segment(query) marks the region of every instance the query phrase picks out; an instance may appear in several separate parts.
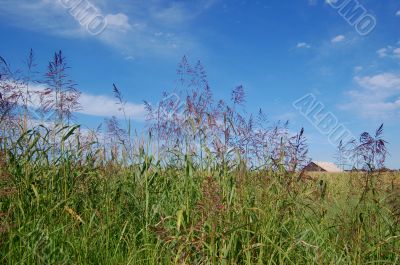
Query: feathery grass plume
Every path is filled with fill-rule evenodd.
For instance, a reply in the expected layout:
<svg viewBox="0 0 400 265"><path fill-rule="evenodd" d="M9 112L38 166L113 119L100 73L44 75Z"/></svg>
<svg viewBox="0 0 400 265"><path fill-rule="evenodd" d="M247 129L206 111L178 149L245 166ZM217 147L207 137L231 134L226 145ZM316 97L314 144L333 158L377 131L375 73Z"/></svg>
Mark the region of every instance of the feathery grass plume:
<svg viewBox="0 0 400 265"><path fill-rule="evenodd" d="M195 157L195 161L201 163L207 156L211 155L227 166L232 162L236 153L240 154L243 160L252 167L268 166L272 168L273 161L278 162L288 170L290 166L290 161L303 164L307 155L306 149L306 142L302 134L298 135L301 139L299 143L290 143L296 139L290 136L286 124L280 124L272 129L266 126L267 120L262 112L258 113L256 121L252 114L248 115L244 110L245 105L245 94L243 86L238 86L232 90L230 103L225 102L214 98L207 80L207 75L201 63L197 63L194 67L190 65L185 55L177 68L178 82L177 87L173 93L164 92L163 98L156 107L145 101L149 131L156 136L158 149L163 155L168 155L171 150L190 151Z"/></svg>
<svg viewBox="0 0 400 265"><path fill-rule="evenodd" d="M80 109L79 99L81 94L76 87L76 83L68 78L67 71L70 68L67 66L66 59L61 50L55 53L53 60L49 62L47 71L45 75L46 79L47 88L42 92L40 94L42 98L42 108L44 112L54 111L56 115L54 122L60 124L69 123L73 115L73 112Z"/></svg>
<svg viewBox="0 0 400 265"><path fill-rule="evenodd" d="M8 65L6 61L3 57L0 56L0 80L3 79L5 79L8 73L9 75L10 71L10 70Z"/></svg>
<svg viewBox="0 0 400 265"><path fill-rule="evenodd" d="M302 128L299 133L295 136L291 137L289 140L288 152L290 157L288 164L289 171L294 172L296 172L296 170L304 168L310 161L308 158L308 147L304 133L304 128Z"/></svg>
<svg viewBox="0 0 400 265"><path fill-rule="evenodd" d="M346 146L343 141L344 140L341 140L337 148L336 154L335 155L336 163L343 171L345 168L345 167L349 166L349 162L347 158L348 156L348 152Z"/></svg>
<svg viewBox="0 0 400 265"><path fill-rule="evenodd" d="M18 124L20 119L18 113L19 103L23 94L22 85L23 87L23 81L18 77L19 71L12 71L12 70L7 63L4 58L1 58L0 63L0 125L2 130L0 132L3 137L10 136L14 135L15 130L18 130L19 128Z"/></svg>
<svg viewBox="0 0 400 265"><path fill-rule="evenodd" d="M362 133L357 144L353 150L354 154L356 157L358 162L361 163L364 168L370 171L378 170L384 167L387 155L388 155L387 146L386 148L387 142L383 138L383 123L376 131L374 135L372 135L367 132Z"/></svg>

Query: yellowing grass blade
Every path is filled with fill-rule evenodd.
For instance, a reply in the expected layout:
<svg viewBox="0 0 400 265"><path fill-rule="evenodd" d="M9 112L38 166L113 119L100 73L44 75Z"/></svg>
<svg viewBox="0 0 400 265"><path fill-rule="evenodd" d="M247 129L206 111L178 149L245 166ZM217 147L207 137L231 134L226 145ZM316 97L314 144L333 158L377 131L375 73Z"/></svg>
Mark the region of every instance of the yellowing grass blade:
<svg viewBox="0 0 400 265"><path fill-rule="evenodd" d="M72 209L67 206L64 207L64 208L66 212L68 212L74 219L83 224L84 224L84 222L80 216Z"/></svg>

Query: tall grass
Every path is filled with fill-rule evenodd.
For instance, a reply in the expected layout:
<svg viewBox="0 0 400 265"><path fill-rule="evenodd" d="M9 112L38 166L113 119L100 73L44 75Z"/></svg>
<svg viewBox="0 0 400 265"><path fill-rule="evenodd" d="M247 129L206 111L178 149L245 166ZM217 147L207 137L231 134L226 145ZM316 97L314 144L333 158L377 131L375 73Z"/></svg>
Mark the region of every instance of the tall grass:
<svg viewBox="0 0 400 265"><path fill-rule="evenodd" d="M296 181L288 183L286 173L263 170L251 171L239 162L229 169L215 163L204 169L193 163L190 156L184 156L181 167L166 167L143 150L138 151L137 162L125 167L117 161L102 161L96 148L85 149L78 145L52 153L51 149L43 149L52 134L39 129L26 132L17 141L8 144L9 148L1 151L1 246L1 264L252 264L353 264L382 263L395 264L400 262L400 241L398 203L392 200L399 195L400 184L398 176L383 175L375 184L375 191L362 198L364 174L350 174L314 176L315 181ZM58 132L64 147L76 141L75 128L66 128Z"/></svg>
<svg viewBox="0 0 400 265"><path fill-rule="evenodd" d="M0 106L2 110L0 152L0 264L339 264L400 264L400 185L399 176L375 170L384 163L386 149L381 127L374 136L363 134L359 143L352 142L348 151L354 152L368 170L364 173L307 176L298 170L308 161L304 129L294 136L290 135L286 124L266 127L261 111L256 119L241 112L244 96L242 86L232 92L232 104L214 100L200 64L191 68L185 57L178 71L180 75L189 75L183 112L166 115L165 110L176 108L167 99L156 108L147 102L149 114L149 138L132 137L129 117L125 118L128 127L122 129L115 118L107 122L111 141L101 145L96 134L86 134L77 126L69 125L71 110L78 106L76 99L79 94L70 83L63 82L66 67L60 52L53 60L61 69L50 83L59 84L54 90L61 96L48 100L45 106L55 108L57 123L30 128L22 121L17 98L22 95L12 93L18 85L10 85L10 73L5 83L0 83L3 93ZM123 110L124 102L121 91L114 85L114 92Z"/></svg>

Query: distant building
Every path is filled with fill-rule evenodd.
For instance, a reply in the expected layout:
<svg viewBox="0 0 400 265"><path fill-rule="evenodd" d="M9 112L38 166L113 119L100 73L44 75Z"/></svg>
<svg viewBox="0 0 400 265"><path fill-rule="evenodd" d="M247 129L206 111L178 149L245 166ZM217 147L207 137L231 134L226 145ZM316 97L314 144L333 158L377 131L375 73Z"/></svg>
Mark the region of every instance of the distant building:
<svg viewBox="0 0 400 265"><path fill-rule="evenodd" d="M320 172L339 173L344 171L342 170L333 163L329 162L323 162L311 161L303 170L303 171L308 172Z"/></svg>

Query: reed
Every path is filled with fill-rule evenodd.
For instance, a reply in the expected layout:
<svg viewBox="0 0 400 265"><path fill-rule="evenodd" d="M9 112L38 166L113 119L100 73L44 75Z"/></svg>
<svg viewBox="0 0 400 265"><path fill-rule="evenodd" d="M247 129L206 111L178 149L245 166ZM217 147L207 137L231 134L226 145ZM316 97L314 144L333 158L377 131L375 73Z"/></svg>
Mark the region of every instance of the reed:
<svg viewBox="0 0 400 265"><path fill-rule="evenodd" d="M159 109L148 103L150 136L140 137L131 135L129 117L125 128L114 119L109 121L108 127L111 137L102 141L97 133L84 134L77 125L55 124L18 130L19 125L14 118L19 110L13 108L3 121L14 125L1 132L0 162L0 263L5 264L359 264L377 263L400 264L399 177L398 173L383 173L374 169L382 164L386 153L382 126L374 136L363 134L362 142L349 145L370 170L365 172L336 174L318 174L309 179L300 177L299 169L307 160L307 147L303 129L296 135L290 135L286 124L265 126L262 112L254 119L239 110L244 102L244 88L236 88L232 94L232 104L214 100L201 64L191 67L185 58L178 73L190 75L183 112L160 118ZM71 119L70 111L63 109L57 119ZM123 108L123 98L118 86L112 86ZM197 92L189 87L205 89Z"/></svg>

